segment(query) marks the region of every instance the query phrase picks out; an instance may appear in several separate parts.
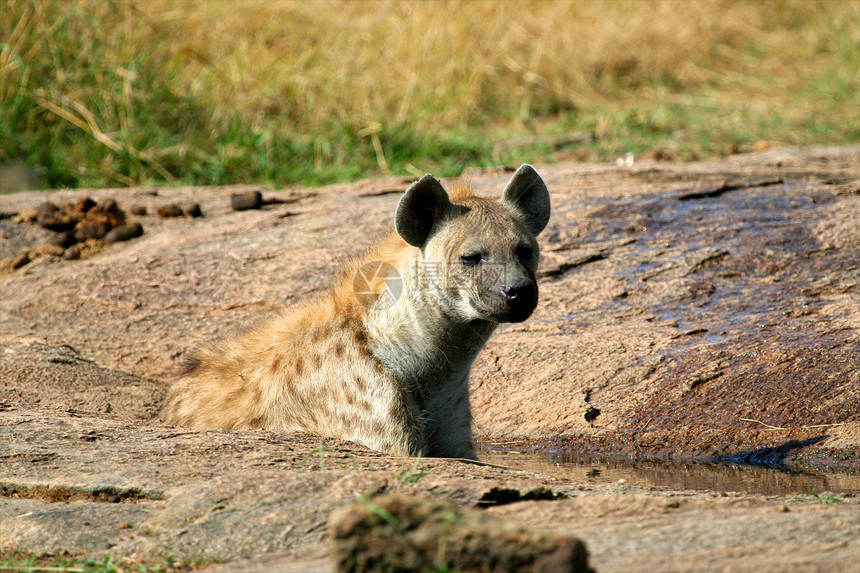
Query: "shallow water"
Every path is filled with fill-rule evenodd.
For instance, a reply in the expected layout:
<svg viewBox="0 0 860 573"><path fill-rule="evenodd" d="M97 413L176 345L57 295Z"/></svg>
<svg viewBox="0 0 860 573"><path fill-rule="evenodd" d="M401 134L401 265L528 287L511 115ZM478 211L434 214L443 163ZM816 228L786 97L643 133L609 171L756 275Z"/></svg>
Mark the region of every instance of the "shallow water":
<svg viewBox="0 0 860 573"><path fill-rule="evenodd" d="M481 461L526 471L547 474L580 483L597 485L620 484L662 489L731 492L777 496L839 494L860 494L860 471L822 466L796 465L765 466L701 461L633 460L619 456L599 456L567 451L539 452L520 452L483 447L477 452Z"/></svg>

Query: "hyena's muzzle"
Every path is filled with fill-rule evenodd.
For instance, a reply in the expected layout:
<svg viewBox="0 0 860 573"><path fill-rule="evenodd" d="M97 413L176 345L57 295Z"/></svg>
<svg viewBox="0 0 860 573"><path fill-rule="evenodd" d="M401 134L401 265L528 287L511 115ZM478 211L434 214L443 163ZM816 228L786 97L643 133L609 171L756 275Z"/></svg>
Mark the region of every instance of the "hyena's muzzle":
<svg viewBox="0 0 860 573"><path fill-rule="evenodd" d="M478 300L472 300L472 306L480 312L499 322L522 322L530 316L536 307L538 300L538 288L534 273L529 269L516 265L503 265L500 274L485 280L478 291Z"/></svg>
<svg viewBox="0 0 860 573"><path fill-rule="evenodd" d="M538 289L534 274L529 272L530 277L526 277L516 278L507 282L500 287L499 291L508 307L507 317L503 320L506 322L521 322L527 319L532 313L536 307L538 299Z"/></svg>

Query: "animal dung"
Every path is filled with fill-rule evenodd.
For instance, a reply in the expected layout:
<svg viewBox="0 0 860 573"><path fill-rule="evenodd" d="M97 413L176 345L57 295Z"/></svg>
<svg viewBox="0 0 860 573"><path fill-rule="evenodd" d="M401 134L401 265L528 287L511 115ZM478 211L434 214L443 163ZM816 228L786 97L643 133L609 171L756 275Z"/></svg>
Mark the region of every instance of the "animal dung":
<svg viewBox="0 0 860 573"><path fill-rule="evenodd" d="M75 260L99 250L106 244L129 240L143 235L143 226L139 223L127 223L125 213L113 198L98 200L83 195L75 201L63 201L58 204L50 201L43 201L35 207L24 207L11 219L16 222L31 224L56 233L43 245L36 245L24 248L18 255L0 261L0 271L10 272L22 268L43 255L61 256L66 260Z"/></svg>
<svg viewBox="0 0 860 573"><path fill-rule="evenodd" d="M262 195L259 191L249 191L247 192L231 194L231 206L234 210L238 211L258 209L263 205Z"/></svg>

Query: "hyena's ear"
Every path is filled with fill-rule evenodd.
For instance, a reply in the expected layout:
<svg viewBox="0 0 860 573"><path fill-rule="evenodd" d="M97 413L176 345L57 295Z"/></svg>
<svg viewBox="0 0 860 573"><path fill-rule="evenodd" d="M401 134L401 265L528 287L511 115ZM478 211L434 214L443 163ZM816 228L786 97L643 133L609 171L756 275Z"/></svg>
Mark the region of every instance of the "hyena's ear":
<svg viewBox="0 0 860 573"><path fill-rule="evenodd" d="M516 171L504 190L502 196L502 203L534 236L538 235L545 227L549 221L551 210L549 192L544 182L531 165L524 164Z"/></svg>
<svg viewBox="0 0 860 573"><path fill-rule="evenodd" d="M439 181L430 174L426 174L406 190L396 209L395 216L395 227L398 234L408 243L414 246L423 247L430 236L435 225L445 219L450 214L454 207Z"/></svg>

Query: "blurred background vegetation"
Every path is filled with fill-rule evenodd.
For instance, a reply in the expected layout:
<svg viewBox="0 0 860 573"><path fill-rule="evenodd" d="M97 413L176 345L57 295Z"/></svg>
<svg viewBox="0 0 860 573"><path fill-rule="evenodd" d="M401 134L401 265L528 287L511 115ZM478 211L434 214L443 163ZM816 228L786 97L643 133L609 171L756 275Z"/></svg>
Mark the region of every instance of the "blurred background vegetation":
<svg viewBox="0 0 860 573"><path fill-rule="evenodd" d="M464 166L561 160L611 160L626 153L666 160L688 160L779 145L852 143L860 140L860 2L849 0L455 1L112 0L0 0L0 165L33 187L85 187L178 184L318 184L386 173L456 175Z"/></svg>

